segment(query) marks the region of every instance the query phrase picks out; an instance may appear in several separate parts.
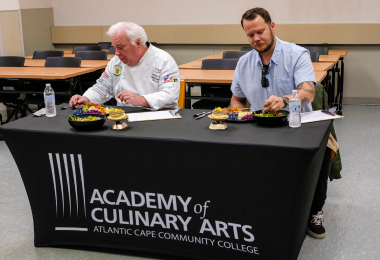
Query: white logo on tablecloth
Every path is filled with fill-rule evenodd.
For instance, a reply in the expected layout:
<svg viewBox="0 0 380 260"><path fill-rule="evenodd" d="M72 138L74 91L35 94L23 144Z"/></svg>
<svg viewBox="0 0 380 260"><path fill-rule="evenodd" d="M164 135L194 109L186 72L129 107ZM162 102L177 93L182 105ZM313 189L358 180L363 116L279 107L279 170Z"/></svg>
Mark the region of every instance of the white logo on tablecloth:
<svg viewBox="0 0 380 260"><path fill-rule="evenodd" d="M62 214L65 218L65 198L64 189L67 188L67 198L69 202L70 219L72 214L72 201L70 187L70 179L72 179L74 183L75 195L75 199L77 218L81 208L78 206L82 203L78 199L78 192L83 192L83 205L84 215L86 219L86 213L85 190L83 168L82 162L82 158L81 154L77 154L77 160L79 168L79 172L76 167L76 163L74 154L70 154L70 158L65 154L55 153L55 157L52 153L48 153L49 157L52 175L55 198L56 210L56 215L58 218L58 204L57 185L57 181L60 188L61 192L62 206ZM56 227L55 230L65 230L84 231L88 231L87 228L73 227ZM70 177L70 169L72 175ZM79 177L77 182L77 174ZM58 171L54 170L57 169Z"/></svg>

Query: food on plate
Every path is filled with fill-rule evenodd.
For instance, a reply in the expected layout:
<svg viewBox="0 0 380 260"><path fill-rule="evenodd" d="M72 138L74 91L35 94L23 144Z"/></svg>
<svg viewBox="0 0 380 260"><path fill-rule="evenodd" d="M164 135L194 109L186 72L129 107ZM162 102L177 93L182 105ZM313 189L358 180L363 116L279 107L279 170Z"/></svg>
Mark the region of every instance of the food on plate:
<svg viewBox="0 0 380 260"><path fill-rule="evenodd" d="M226 108L228 110L229 114L238 114L241 109L237 107L233 107L229 106Z"/></svg>
<svg viewBox="0 0 380 260"><path fill-rule="evenodd" d="M223 109L220 107L215 108L212 112L212 116L215 118L213 119L227 119L229 118L229 114L227 110L228 109Z"/></svg>
<svg viewBox="0 0 380 260"><path fill-rule="evenodd" d="M70 117L72 121L81 122L85 122L92 121L101 120L101 118L95 116L81 117L74 115L69 114L69 118Z"/></svg>
<svg viewBox="0 0 380 260"><path fill-rule="evenodd" d="M79 114L80 110L78 109L82 108L84 113L89 114L89 113L94 114L94 113L98 114L99 113L93 111L95 110L100 111L102 115L103 114L106 114L106 108L104 104L101 104L101 105L90 102L88 102L83 105L78 105L76 106L77 110L74 111L74 113ZM88 111L90 110L91 112Z"/></svg>
<svg viewBox="0 0 380 260"><path fill-rule="evenodd" d="M241 118L242 121L253 120L253 118L252 113L248 114L247 114Z"/></svg>
<svg viewBox="0 0 380 260"><path fill-rule="evenodd" d="M247 115L252 115L253 112L244 112L240 111L238 114L238 118L236 119L241 120L243 120L241 119Z"/></svg>
<svg viewBox="0 0 380 260"><path fill-rule="evenodd" d="M113 110L109 111L109 118L113 119L114 120L120 119L124 119L125 115L125 111L121 109L111 109Z"/></svg>
<svg viewBox="0 0 380 260"><path fill-rule="evenodd" d="M96 109L90 109L86 111L85 114L104 114L102 112Z"/></svg>
<svg viewBox="0 0 380 260"><path fill-rule="evenodd" d="M254 116L261 117L278 117L285 116L288 114L284 113L279 113L275 112L273 113L269 112L267 113L255 113Z"/></svg>

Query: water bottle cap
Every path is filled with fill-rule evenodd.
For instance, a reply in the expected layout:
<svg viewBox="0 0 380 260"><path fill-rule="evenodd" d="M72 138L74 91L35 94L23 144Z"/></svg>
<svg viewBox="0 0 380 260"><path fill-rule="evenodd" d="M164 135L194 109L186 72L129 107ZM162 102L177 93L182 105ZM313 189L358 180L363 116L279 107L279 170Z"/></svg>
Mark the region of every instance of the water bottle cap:
<svg viewBox="0 0 380 260"><path fill-rule="evenodd" d="M47 86L46 87L48 87L48 86L51 87L51 84L49 83L45 85Z"/></svg>
<svg viewBox="0 0 380 260"><path fill-rule="evenodd" d="M292 93L298 93L298 90L292 90Z"/></svg>

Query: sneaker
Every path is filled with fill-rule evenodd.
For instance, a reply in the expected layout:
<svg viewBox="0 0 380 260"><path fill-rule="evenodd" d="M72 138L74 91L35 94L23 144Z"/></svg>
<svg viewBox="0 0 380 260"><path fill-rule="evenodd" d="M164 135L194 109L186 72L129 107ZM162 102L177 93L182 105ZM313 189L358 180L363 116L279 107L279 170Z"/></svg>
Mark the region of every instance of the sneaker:
<svg viewBox="0 0 380 260"><path fill-rule="evenodd" d="M321 239L326 237L326 233L325 229L322 224L323 220L324 220L323 215L323 211L319 211L316 215L310 215L308 223L307 232L309 235L315 238Z"/></svg>

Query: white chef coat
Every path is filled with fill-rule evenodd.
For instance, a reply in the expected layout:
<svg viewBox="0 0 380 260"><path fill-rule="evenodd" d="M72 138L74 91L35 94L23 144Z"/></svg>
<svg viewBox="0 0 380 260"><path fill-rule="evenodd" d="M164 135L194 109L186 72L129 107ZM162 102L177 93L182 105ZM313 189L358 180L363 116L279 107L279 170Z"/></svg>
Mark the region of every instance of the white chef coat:
<svg viewBox="0 0 380 260"><path fill-rule="evenodd" d="M125 64L116 56L110 60L104 72L94 85L85 92L83 96L87 97L91 102L99 104L104 103L110 99L101 99L101 96L108 94L116 97L121 91L130 91L146 99L152 110L157 110L163 108L177 108L180 89L180 76L178 67L171 55L147 42L149 48L136 66L129 66ZM117 99L117 106L132 106L131 104L127 104Z"/></svg>

